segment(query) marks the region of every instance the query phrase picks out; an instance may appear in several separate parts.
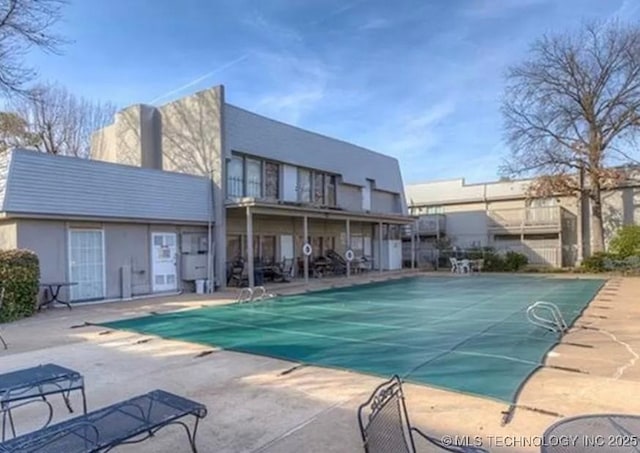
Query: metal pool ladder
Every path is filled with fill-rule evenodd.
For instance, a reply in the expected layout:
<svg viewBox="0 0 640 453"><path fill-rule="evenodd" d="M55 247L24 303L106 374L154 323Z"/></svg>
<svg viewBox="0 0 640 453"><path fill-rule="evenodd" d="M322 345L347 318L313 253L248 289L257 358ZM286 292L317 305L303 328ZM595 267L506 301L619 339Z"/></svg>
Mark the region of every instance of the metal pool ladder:
<svg viewBox="0 0 640 453"><path fill-rule="evenodd" d="M530 322L535 325L549 330L554 332L565 333L568 327L558 307L553 303L545 301L537 301L527 308L527 317Z"/></svg>
<svg viewBox="0 0 640 453"><path fill-rule="evenodd" d="M252 288L244 287L246 288L242 288L236 300L236 303L242 303L249 302L252 300L253 296L253 290Z"/></svg>
<svg viewBox="0 0 640 453"><path fill-rule="evenodd" d="M275 294L269 293L267 293L266 288L263 286L258 286L253 293L251 298L252 302L254 300L260 301L266 299L270 299L275 297Z"/></svg>

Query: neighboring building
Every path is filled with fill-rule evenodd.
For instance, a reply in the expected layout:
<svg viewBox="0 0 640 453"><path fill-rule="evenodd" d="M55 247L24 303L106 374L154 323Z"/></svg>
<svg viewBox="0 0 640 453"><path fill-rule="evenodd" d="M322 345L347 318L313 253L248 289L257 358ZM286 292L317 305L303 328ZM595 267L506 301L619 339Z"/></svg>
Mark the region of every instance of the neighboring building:
<svg viewBox="0 0 640 453"><path fill-rule="evenodd" d="M303 246L307 241L312 247L312 259L331 249L343 256L350 246L356 258L366 256L374 258L374 269L399 269L402 264L400 237L402 226L409 222L398 160L370 150L276 121L228 104L224 101L224 87L218 86L158 107L139 105L129 107L116 114L114 123L93 135L92 159L203 176L212 180L213 217L216 221L212 231L214 270L210 277L220 287L225 287L229 262L240 255L248 262L248 279L253 283L253 258L276 262L294 259L297 276L304 270L296 264L303 261ZM207 197L194 195L204 213L211 204ZM171 194L172 188L168 183L156 196L160 202Z"/></svg>
<svg viewBox="0 0 640 453"><path fill-rule="evenodd" d="M157 292L175 291L187 271L181 264L193 262L205 267L207 263L206 239L212 214L210 207L210 182L207 178L49 154L24 150L12 150L0 156L0 244L3 249L22 248L36 252L40 260L41 282L78 282L60 295L67 300L118 299ZM183 259L176 261L178 238L182 244Z"/></svg>
<svg viewBox="0 0 640 453"><path fill-rule="evenodd" d="M527 190L532 180L501 181L467 185L463 179L446 180L407 185L406 194L410 214L418 216L419 249L427 252L435 247L436 239L448 239L451 245L461 248L488 246L501 250L513 250L526 254L532 264L557 266L573 266L590 253L590 208L588 199L581 202L577 196L566 196L542 198L531 198L527 196ZM637 207L640 191L633 181L617 189L602 192L605 238L607 243L619 227L640 220L640 211Z"/></svg>

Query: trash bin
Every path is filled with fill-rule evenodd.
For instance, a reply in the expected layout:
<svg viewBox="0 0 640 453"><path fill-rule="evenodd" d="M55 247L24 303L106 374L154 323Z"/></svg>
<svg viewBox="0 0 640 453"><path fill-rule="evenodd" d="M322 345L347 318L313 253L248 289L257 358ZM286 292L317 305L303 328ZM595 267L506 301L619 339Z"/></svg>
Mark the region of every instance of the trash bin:
<svg viewBox="0 0 640 453"><path fill-rule="evenodd" d="M203 279L199 279L195 281L196 283L196 293L199 294L204 294L205 290L205 280Z"/></svg>
<svg viewBox="0 0 640 453"><path fill-rule="evenodd" d="M262 270L254 270L254 284L255 286L259 286L263 285L264 278L264 274Z"/></svg>

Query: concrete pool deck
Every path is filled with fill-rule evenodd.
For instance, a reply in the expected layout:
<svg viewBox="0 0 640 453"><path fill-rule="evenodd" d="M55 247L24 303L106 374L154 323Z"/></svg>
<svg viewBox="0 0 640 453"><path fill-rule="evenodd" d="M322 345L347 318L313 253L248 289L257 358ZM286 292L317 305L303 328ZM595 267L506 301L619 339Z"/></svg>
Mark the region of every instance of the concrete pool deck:
<svg viewBox="0 0 640 453"><path fill-rule="evenodd" d="M51 361L76 369L85 375L88 405L90 410L157 388L175 392L206 404L209 412L199 427L197 442L200 452L362 452L356 418L357 407L383 379L352 372L308 366L295 369L294 363L246 354L217 350L205 346L85 325L148 314L230 302L238 292L234 291L212 295L187 295L104 304L45 310L31 318L0 326L9 346L7 351L0 349L0 373ZM405 384L409 414L414 424L432 435L480 436L484 447L493 451L534 452L544 430L561 417L598 412L640 413L640 367L637 362L640 352L640 304L640 278L612 277L563 340L548 356L547 367L536 372L524 387L511 421L502 427L503 412L509 408L506 404L417 385ZM188 451L185 435L181 427L169 427L143 443L120 447L116 451L159 452ZM17 428L22 432L37 428L44 415L36 406L16 413ZM296 282L274 286L269 290L281 293L304 292L305 286ZM54 398L54 422L71 417L59 398ZM346 284L346 280L311 281L310 288L320 288ZM353 279L351 283L389 277L373 275ZM432 451L427 443L419 443L419 451ZM73 407L79 407L79 398L72 396Z"/></svg>

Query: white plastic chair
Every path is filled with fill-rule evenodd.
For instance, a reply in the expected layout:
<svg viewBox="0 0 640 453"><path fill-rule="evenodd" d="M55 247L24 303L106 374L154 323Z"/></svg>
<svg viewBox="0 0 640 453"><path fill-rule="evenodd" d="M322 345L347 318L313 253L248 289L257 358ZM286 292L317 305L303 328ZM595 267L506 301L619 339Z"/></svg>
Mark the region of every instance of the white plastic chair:
<svg viewBox="0 0 640 453"><path fill-rule="evenodd" d="M456 258L450 257L451 268L451 272L459 272L459 266L458 261Z"/></svg>
<svg viewBox="0 0 640 453"><path fill-rule="evenodd" d="M468 259L464 259L459 262L458 263L458 272L463 273L470 273L471 271L470 260Z"/></svg>

